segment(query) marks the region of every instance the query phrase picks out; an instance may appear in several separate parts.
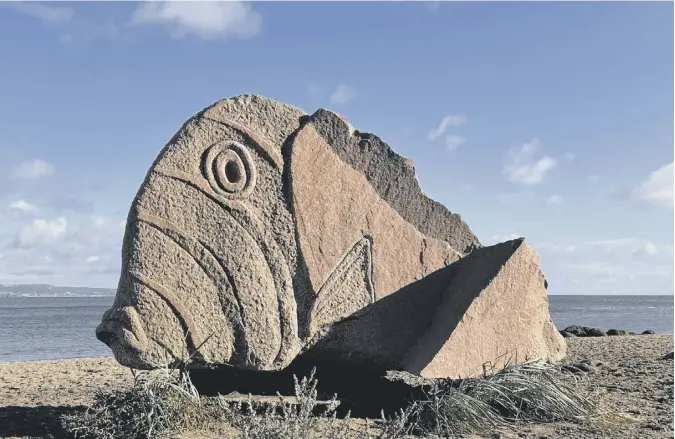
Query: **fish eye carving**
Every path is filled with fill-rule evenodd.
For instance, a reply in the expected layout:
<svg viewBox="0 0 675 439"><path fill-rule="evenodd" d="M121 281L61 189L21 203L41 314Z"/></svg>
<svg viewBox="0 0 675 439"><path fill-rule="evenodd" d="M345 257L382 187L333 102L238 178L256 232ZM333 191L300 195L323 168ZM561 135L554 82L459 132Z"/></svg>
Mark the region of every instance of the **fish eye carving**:
<svg viewBox="0 0 675 439"><path fill-rule="evenodd" d="M223 143L219 143L209 148L204 157L203 170L206 178L213 189L219 194L231 197L243 197L248 196L255 186L257 178L257 172L252 158L247 148L243 145L234 141L228 141Z"/></svg>

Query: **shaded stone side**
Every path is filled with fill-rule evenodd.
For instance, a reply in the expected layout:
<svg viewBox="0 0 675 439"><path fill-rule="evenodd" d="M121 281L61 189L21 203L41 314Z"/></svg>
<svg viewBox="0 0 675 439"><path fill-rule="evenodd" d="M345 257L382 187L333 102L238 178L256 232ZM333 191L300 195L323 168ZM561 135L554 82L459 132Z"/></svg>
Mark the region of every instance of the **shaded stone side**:
<svg viewBox="0 0 675 439"><path fill-rule="evenodd" d="M475 250L472 254L454 264L457 272L449 284L427 331L410 349L401 363L403 369L427 378L454 378L474 376L483 373L484 368L500 370L506 363L516 363L536 359L557 361L565 357L566 345L550 318L547 296L537 254L522 238Z"/></svg>
<svg viewBox="0 0 675 439"><path fill-rule="evenodd" d="M370 305L353 317L334 324L322 340L302 356L309 361L321 361L325 360L346 361L356 363L367 369L391 370L397 369L408 351L427 331L441 301L446 287L457 273L455 263L435 271L422 278L407 285Z"/></svg>

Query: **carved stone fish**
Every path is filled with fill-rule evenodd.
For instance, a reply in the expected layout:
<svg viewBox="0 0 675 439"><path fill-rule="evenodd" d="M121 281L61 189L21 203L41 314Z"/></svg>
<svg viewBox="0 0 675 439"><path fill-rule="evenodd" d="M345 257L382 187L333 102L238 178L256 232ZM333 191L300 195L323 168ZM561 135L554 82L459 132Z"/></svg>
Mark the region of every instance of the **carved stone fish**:
<svg viewBox="0 0 675 439"><path fill-rule="evenodd" d="M110 347L120 364L144 370L187 361L189 355L196 364L225 364L251 370L280 370L301 354L351 356L386 366L405 364L423 371L415 346L434 320L434 311L454 278L458 261L481 244L460 216L422 194L411 161L396 154L376 136L358 133L339 115L322 109L309 116L300 110L257 95L244 95L216 102L186 122L157 157L134 199L128 217L122 252L122 270L114 306L105 313L95 335ZM385 300L414 289L414 296L408 303L413 324L392 323ZM550 323L547 304L533 330L548 334ZM451 273L426 293L414 285L425 285L438 273ZM401 334L393 334L395 349L371 344L384 338L391 328ZM540 350L544 356L561 357L554 343ZM534 295L546 297L542 280ZM356 344L345 339L357 329Z"/></svg>

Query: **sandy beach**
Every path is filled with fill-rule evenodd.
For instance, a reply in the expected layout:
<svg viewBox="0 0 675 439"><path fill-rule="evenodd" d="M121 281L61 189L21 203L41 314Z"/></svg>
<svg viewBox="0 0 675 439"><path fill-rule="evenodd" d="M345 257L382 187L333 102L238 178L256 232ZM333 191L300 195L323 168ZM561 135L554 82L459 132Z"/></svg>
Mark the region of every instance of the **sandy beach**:
<svg viewBox="0 0 675 439"><path fill-rule="evenodd" d="M523 427L510 434L492 437L567 438L607 437L615 438L673 438L673 359L662 359L668 353L673 351L673 335L641 335L631 336L568 339L568 356L564 363L576 363L588 359L593 366L587 376L577 384L601 401L604 408L619 416L614 428L603 431L572 424L554 424ZM52 437L64 437L59 425L60 414L81 410L91 402L94 391L98 388L124 388L132 385L133 377L129 370L118 365L112 357L29 362L0 363L0 438Z"/></svg>

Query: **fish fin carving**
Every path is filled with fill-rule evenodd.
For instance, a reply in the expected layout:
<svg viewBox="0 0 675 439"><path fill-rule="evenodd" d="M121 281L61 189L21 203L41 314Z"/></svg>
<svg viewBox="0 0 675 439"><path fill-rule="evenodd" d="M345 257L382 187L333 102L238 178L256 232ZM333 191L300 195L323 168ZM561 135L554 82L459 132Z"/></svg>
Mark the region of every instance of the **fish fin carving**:
<svg viewBox="0 0 675 439"><path fill-rule="evenodd" d="M315 339L317 334L331 325L348 317L375 302L374 286L372 280L372 237L365 236L350 249L331 273L321 287L317 295L309 314L309 333L310 339Z"/></svg>

